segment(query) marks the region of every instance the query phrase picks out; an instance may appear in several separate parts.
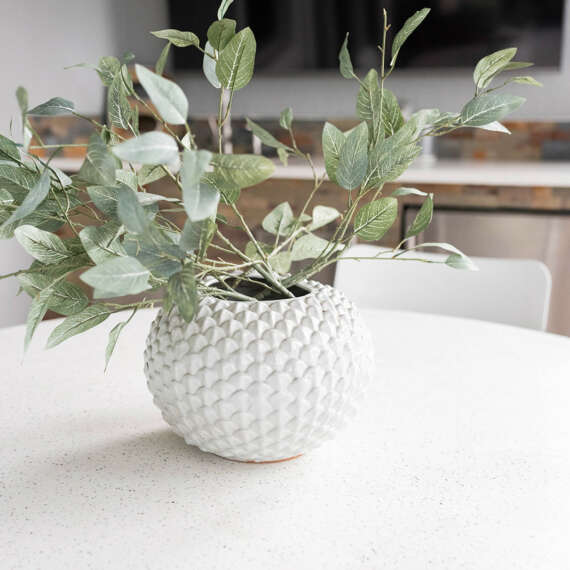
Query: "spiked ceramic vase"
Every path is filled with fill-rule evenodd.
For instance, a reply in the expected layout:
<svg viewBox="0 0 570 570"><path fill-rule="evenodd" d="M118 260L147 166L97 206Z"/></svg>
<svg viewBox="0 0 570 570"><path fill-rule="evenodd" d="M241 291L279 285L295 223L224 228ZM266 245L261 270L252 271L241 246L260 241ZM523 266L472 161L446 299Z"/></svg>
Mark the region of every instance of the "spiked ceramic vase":
<svg viewBox="0 0 570 570"><path fill-rule="evenodd" d="M367 331L355 306L337 289L314 282L304 284L307 294L296 298L268 301L239 301L205 298L200 301L196 317L189 325L174 310L169 314L160 312L150 328L145 355L145 370L150 391L166 422L191 445L232 460L259 462L281 461L303 454L331 437L354 413L368 376L371 363L371 348Z"/></svg>

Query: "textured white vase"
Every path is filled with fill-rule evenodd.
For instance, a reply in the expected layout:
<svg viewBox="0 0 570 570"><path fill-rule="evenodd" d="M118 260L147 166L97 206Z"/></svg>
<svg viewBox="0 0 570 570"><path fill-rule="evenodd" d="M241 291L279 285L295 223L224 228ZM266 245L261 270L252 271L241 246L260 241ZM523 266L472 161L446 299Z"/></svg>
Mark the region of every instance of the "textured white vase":
<svg viewBox="0 0 570 570"><path fill-rule="evenodd" d="M145 370L150 391L166 422L191 445L229 459L254 462L277 461L297 456L319 445L334 434L354 413L368 377L371 364L371 345L367 330L355 306L339 290L314 282L306 282L309 294L293 299L253 302L205 298L200 301L196 318L188 325L174 309L168 316L161 310L151 327L145 353Z"/></svg>

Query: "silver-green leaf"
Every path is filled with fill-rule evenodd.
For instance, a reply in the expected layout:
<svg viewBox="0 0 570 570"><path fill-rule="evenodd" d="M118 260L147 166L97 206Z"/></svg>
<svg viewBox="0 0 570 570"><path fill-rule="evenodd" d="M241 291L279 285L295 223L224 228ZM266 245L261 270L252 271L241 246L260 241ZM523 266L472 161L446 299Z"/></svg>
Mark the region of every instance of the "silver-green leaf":
<svg viewBox="0 0 570 570"><path fill-rule="evenodd" d="M203 59L203 72L208 81L213 87L217 89L221 88L221 84L216 73L217 58L217 53L214 49L209 42L207 42Z"/></svg>
<svg viewBox="0 0 570 570"><path fill-rule="evenodd" d="M118 238L121 231L120 225L110 222L101 226L88 226L82 229L79 235L84 248L91 260L97 264L101 264L108 260L118 256L127 255Z"/></svg>
<svg viewBox="0 0 570 570"><path fill-rule="evenodd" d="M118 200L117 209L118 216L121 222L127 229L130 233L140 234L144 233L150 225L151 221L139 201L137 197L137 193L130 188L123 186L117 189Z"/></svg>
<svg viewBox="0 0 570 570"><path fill-rule="evenodd" d="M180 314L186 322L191 322L195 314L197 307L197 290L196 283L192 266L188 264L183 267L182 271L170 277L167 287L167 291L169 302L176 305Z"/></svg>
<svg viewBox="0 0 570 570"><path fill-rule="evenodd" d="M414 13L411 17L409 17L393 39L392 50L392 57L390 63L391 68L396 64L397 57L404 43L415 30L420 25L430 12L430 8L424 8Z"/></svg>
<svg viewBox="0 0 570 570"><path fill-rule="evenodd" d="M322 138L322 145L326 171L329 178L332 182L337 182L336 174L340 157L340 152L346 140L344 133L330 123L326 122L323 129Z"/></svg>
<svg viewBox="0 0 570 570"><path fill-rule="evenodd" d="M268 146L273 148L286 150L293 151L290 147L279 141L270 133L259 125L248 118L245 119L249 128L256 137L260 139L262 143Z"/></svg>
<svg viewBox="0 0 570 570"><path fill-rule="evenodd" d="M150 33L159 38L167 40L177 47L187 47L192 46L199 47L200 43L198 36L192 32L176 30L177 29L163 29L165 30L154 31Z"/></svg>
<svg viewBox="0 0 570 570"><path fill-rule="evenodd" d="M51 180L49 170L45 169L43 172L37 184L29 191L21 204L4 223L4 226L22 219L34 212L38 207L46 198L50 190Z"/></svg>
<svg viewBox="0 0 570 570"><path fill-rule="evenodd" d="M86 331L98 325L108 318L111 313L109 309L103 305L93 305L88 307L79 313L68 317L52 331L47 343L47 348L52 348L71 337Z"/></svg>
<svg viewBox="0 0 570 570"><path fill-rule="evenodd" d="M115 171L117 167L116 159L113 156L99 134L93 133L89 139L86 157L78 174L79 179L89 184L96 185L105 185L114 184L115 180Z"/></svg>
<svg viewBox="0 0 570 570"><path fill-rule="evenodd" d="M178 146L173 137L165 133L156 131L151 131L128 140L113 147L113 152L116 156L125 161L149 165L169 164L178 157Z"/></svg>
<svg viewBox="0 0 570 570"><path fill-rule="evenodd" d="M256 47L256 40L250 28L248 27L237 33L220 53L216 67L216 74L222 85L229 90L236 91L246 86L250 81L253 75L255 61Z"/></svg>
<svg viewBox="0 0 570 570"><path fill-rule="evenodd" d="M501 119L508 114L521 106L526 101L523 97L506 94L486 94L474 98L465 105L461 112L461 121L464 126L480 126L488 124Z"/></svg>
<svg viewBox="0 0 570 570"><path fill-rule="evenodd" d="M336 179L339 185L348 190L351 190L359 186L364 179L368 168L368 127L366 123L362 122L348 134L340 152L338 167L336 173Z"/></svg>
<svg viewBox="0 0 570 570"><path fill-rule="evenodd" d="M256 155L224 155L216 154L211 162L214 166L214 174L216 178L229 187L234 187L239 189L253 186L268 179L273 173L275 168L273 162L265 157Z"/></svg>
<svg viewBox="0 0 570 570"><path fill-rule="evenodd" d="M188 116L188 101L182 89L175 83L161 76L154 73L143 66L137 64L135 67L138 78L158 112L165 122L172 124L185 124Z"/></svg>
<svg viewBox="0 0 570 570"><path fill-rule="evenodd" d="M306 259L317 258L329 245L328 241L312 234L306 234L295 241L291 251L292 257L292 261L300 261Z"/></svg>
<svg viewBox="0 0 570 570"><path fill-rule="evenodd" d="M151 288L148 282L150 275L150 271L141 264L136 258L127 256L113 258L88 270L81 275L81 279L86 283L100 292L101 296L108 297L132 295L140 293Z"/></svg>
<svg viewBox="0 0 570 570"><path fill-rule="evenodd" d="M497 51L479 60L474 70L473 79L477 89L482 89L486 88L495 76L501 72L514 57L517 51L517 48L512 47Z"/></svg>
<svg viewBox="0 0 570 570"><path fill-rule="evenodd" d="M33 257L44 264L49 265L57 263L67 259L70 255L63 241L56 235L30 225L22 225L14 231L17 240L28 253Z"/></svg>
<svg viewBox="0 0 570 570"><path fill-rule="evenodd" d="M367 241L375 241L381 239L386 233L396 220L398 212L397 199L390 197L386 197L373 201L363 207L356 216L354 224L354 232L361 238Z"/></svg>
<svg viewBox="0 0 570 570"><path fill-rule="evenodd" d="M416 236L427 228L431 222L433 215L433 194L429 194L423 203L415 218L405 234L405 238Z"/></svg>
<svg viewBox="0 0 570 570"><path fill-rule="evenodd" d="M235 20L227 19L221 19L223 20L216 21L211 24L207 32L208 41L211 46L218 51L222 51L235 35L236 24Z"/></svg>
<svg viewBox="0 0 570 570"><path fill-rule="evenodd" d="M344 41L341 47L339 54L339 66L340 72L343 77L347 79L351 79L355 76L353 66L348 48L348 42L349 34L347 33Z"/></svg>
<svg viewBox="0 0 570 570"><path fill-rule="evenodd" d="M312 218L312 222L308 226L308 230L315 230L325 226L340 217L340 212L334 208L326 206L318 205L313 209Z"/></svg>
<svg viewBox="0 0 570 570"><path fill-rule="evenodd" d="M275 208L263 219L262 224L263 229L269 233L274 235L283 236L290 235L292 227L291 226L294 221L294 215L290 205L288 202L283 202Z"/></svg>
<svg viewBox="0 0 570 570"><path fill-rule="evenodd" d="M28 111L27 110L27 115L36 116L55 116L69 114L74 111L74 104L70 101L59 97L55 97L46 102L39 105Z"/></svg>

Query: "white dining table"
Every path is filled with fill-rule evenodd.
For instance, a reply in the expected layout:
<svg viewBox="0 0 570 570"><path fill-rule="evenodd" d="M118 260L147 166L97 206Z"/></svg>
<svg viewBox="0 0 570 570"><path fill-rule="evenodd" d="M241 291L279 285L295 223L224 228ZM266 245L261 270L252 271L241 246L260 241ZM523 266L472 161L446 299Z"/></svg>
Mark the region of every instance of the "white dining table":
<svg viewBox="0 0 570 570"><path fill-rule="evenodd" d="M356 420L334 440L296 460L278 464L256 465L233 463L186 445L162 420L145 386L142 351L154 311L141 311L123 333L106 375L102 372L107 335L118 317L47 352L42 348L54 322L41 323L31 349L23 359L23 326L0 330L0 569L18 569L311 570L361 569L388 570L567 570L570 566L570 338L472 320L403 312L362 311L373 335L377 359L371 384Z"/></svg>

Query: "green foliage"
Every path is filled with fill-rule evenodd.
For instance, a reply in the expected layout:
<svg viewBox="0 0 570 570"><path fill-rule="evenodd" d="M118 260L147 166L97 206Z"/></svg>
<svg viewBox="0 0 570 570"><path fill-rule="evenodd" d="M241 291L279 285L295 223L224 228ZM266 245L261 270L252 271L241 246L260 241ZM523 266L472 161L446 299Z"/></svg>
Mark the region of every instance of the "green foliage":
<svg viewBox="0 0 570 570"><path fill-rule="evenodd" d="M365 122L361 123L346 136L346 139L340 151L338 166L336 172L336 178L339 185L348 190L356 189L362 182L366 174L368 167L368 128Z"/></svg>
<svg viewBox="0 0 570 570"><path fill-rule="evenodd" d="M71 178L38 158L27 155L32 132L29 116L79 115L70 101L56 97L30 110L26 90L18 87L16 95L23 121L22 144L0 135L0 238L14 237L35 260L28 269L17 273L21 288L32 297L25 338L26 347L48 309L66 317L53 331L47 345L51 347L104 321L112 313L128 308L132 315L111 329L105 357L107 364L121 333L138 308L150 307L160 298L166 311L175 307L187 323L194 319L200 298L210 295L231 299L263 300L267 294L292 296L290 289L338 260L355 238L371 242L382 239L398 218L398 199L424 197L423 203L399 245L387 253L396 261L404 254L399 248L407 243L408 250L434 246L448 253L443 263L457 269L476 269L460 250L447 243L414 243L408 239L419 235L429 226L433 213L433 195L416 188L400 187L388 197L383 196L384 184L396 181L419 154L423 136L439 136L467 126L508 134L500 121L521 105L525 99L497 91L512 83L535 86L539 83L527 75L500 76L532 65L514 61L516 48L503 49L479 60L474 71L475 96L457 113L421 108L405 121L396 95L385 86L405 42L429 13L427 7L411 16L393 39L389 61L388 16L384 10L378 66L358 78L348 50L348 34L340 47L339 65L342 76L355 81L357 125L345 133L330 123L323 124L322 141L325 174L310 154L302 152L295 137L292 108L283 109L278 120L290 140L288 145L248 118L248 128L287 165L289 159L306 161L315 177L303 207L297 211L274 196L265 200L277 204L260 222L270 244L256 239L258 229L240 212L240 193L269 179L275 171L274 161L260 155L224 153L223 130L230 118L235 94L251 82L255 64L256 40L250 28L240 29L237 22L225 16L233 0L222 0L216 21L209 26L203 50L194 32L170 29L151 32L165 42L154 72L138 64L134 69L150 103L134 89L128 66L134 56L102 57L94 68L107 90L107 126L90 121L95 128L88 142L86 157L77 175ZM200 148L188 122L189 103L185 91L162 75L172 46L203 51L203 75L218 92L213 112L217 112L217 152ZM320 191L328 176L327 193L341 192L347 204L339 210L319 203ZM138 108L146 108L161 129L139 134ZM261 276L265 282L258 292L245 294L238 284L250 284ZM94 288L92 301L83 284L71 283L70 274L80 272L81 282ZM149 193L147 186L161 180L171 186L167 197L162 195L158 183ZM244 250L233 239L239 234L248 241ZM54 233L66 225L68 238L63 239ZM185 215L180 228L178 219L169 214ZM271 192L271 185L256 192Z"/></svg>
<svg viewBox="0 0 570 570"><path fill-rule="evenodd" d="M222 19L211 24L207 32L208 42L215 50L222 51L235 35L236 23L234 20L226 19Z"/></svg>
<svg viewBox="0 0 570 570"><path fill-rule="evenodd" d="M173 137L163 132L153 131L128 140L113 147L113 153L120 159L130 162L151 165L169 164L178 157L178 147L176 142Z"/></svg>
<svg viewBox="0 0 570 570"><path fill-rule="evenodd" d="M398 208L396 199L389 197L375 200L364 206L357 214L355 220L355 233L364 240L369 241L375 241L382 238L394 223L397 217Z"/></svg>
<svg viewBox="0 0 570 570"><path fill-rule="evenodd" d="M348 42L349 34L347 33L344 41L341 47L339 54L339 66L340 72L343 77L347 79L351 79L355 76L353 66L348 48Z"/></svg>
<svg viewBox="0 0 570 570"><path fill-rule="evenodd" d="M168 281L167 289L168 301L168 305L175 305L183 319L187 322L191 322L197 309L197 287L193 269L191 265L185 265L179 273L172 275Z"/></svg>
<svg viewBox="0 0 570 570"><path fill-rule="evenodd" d="M88 307L79 313L71 316L67 318L53 330L48 339L46 348L52 348L71 337L86 331L100 324L110 316L111 310L104 305L96 304Z"/></svg>
<svg viewBox="0 0 570 570"><path fill-rule="evenodd" d="M158 112L164 121L171 124L182 125L186 123L189 105L186 96L180 87L173 82L152 72L145 67L137 64L135 67L138 78Z"/></svg>
<svg viewBox="0 0 570 570"><path fill-rule="evenodd" d="M56 235L38 228L31 225L24 225L17 228L14 233L21 246L33 257L44 264L51 265L65 260L71 255L65 246L64 242Z"/></svg>
<svg viewBox="0 0 570 570"><path fill-rule="evenodd" d="M88 270L80 276L83 281L95 289L95 298L105 298L137 294L150 289L149 283L150 271L141 264L136 258L128 256L122 256L110 259Z"/></svg>
<svg viewBox="0 0 570 570"><path fill-rule="evenodd" d="M430 12L430 8L424 8L415 13L407 19L403 26L398 32L395 37L392 46L392 56L390 64L393 68L394 67L399 53L404 43L409 37L414 32L427 16Z"/></svg>
<svg viewBox="0 0 570 570"><path fill-rule="evenodd" d="M167 40L174 45L182 48L191 46L198 47L200 46L200 40L193 32L181 31L173 29L163 29L165 30L154 31L150 33L155 37Z"/></svg>
<svg viewBox="0 0 570 570"><path fill-rule="evenodd" d="M256 40L250 28L246 28L236 34L220 53L216 67L216 75L221 83L224 87L233 91L239 90L246 86L250 81L253 75L255 61L256 47Z"/></svg>
<svg viewBox="0 0 570 570"><path fill-rule="evenodd" d="M74 111L74 104L70 101L59 97L55 97L46 102L35 107L27 112L27 115L34 116L55 116L69 114Z"/></svg>

